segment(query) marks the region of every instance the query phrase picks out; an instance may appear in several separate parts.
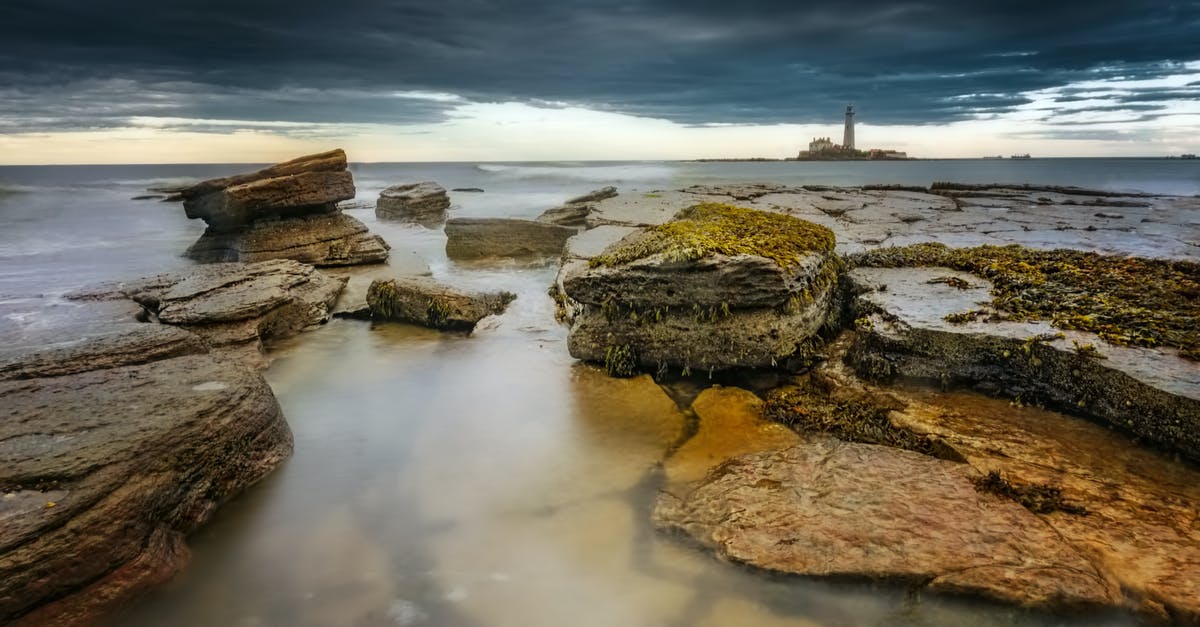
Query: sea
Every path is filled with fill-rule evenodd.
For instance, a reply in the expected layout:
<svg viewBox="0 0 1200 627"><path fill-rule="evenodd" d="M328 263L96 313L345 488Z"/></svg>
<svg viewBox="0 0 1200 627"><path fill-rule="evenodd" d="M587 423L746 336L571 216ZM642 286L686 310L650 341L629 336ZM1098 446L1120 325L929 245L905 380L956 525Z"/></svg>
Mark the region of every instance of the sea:
<svg viewBox="0 0 1200 627"><path fill-rule="evenodd" d="M654 530L649 514L662 481L661 460L678 441L679 411L654 389L615 380L570 358L547 291L557 269L551 263L458 264L446 258L441 230L376 220L372 202L389 184L433 180L448 188L481 188L483 192L451 192L451 216L531 218L573 196L610 184L627 194L737 181L834 185L964 183L1031 183L1200 196L1200 161L1153 159L1031 159L868 162L598 162L353 164L358 202L346 209L399 251L422 257L438 280L473 288L510 290L519 296L507 313L467 336L409 326L338 319L272 347L273 364L265 371L296 437L295 454L272 475L226 505L190 539L193 559L183 573L115 618L113 624L137 626L536 626L1119 625L1132 622L1124 616L1072 617L1031 612L974 600L914 592L903 585L781 577L718 561L706 549ZM82 286L188 268L192 263L180 255L204 230L175 203L133 198L152 188L248 171L252 164L0 167L0 341L48 326L47 308L71 307L61 296Z"/></svg>

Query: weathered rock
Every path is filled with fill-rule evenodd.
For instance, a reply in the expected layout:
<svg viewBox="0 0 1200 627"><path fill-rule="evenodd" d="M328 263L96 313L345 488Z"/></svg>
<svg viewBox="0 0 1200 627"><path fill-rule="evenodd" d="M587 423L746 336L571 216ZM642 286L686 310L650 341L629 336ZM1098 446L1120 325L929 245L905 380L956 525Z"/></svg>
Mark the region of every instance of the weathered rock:
<svg viewBox="0 0 1200 627"><path fill-rule="evenodd" d="M331 311L331 316L336 317L369 320L372 316L366 299L370 285L374 280L392 278L398 276L429 277L433 274L426 261L412 251L403 251L399 254L393 254L386 265L381 265L356 268L348 268L324 271L334 276L346 276L347 283Z"/></svg>
<svg viewBox="0 0 1200 627"><path fill-rule="evenodd" d="M69 298L98 300L128 298L140 304L156 321L185 328L199 335L213 348L237 352L261 366L262 341L284 338L329 319L329 311L346 282L345 277L328 277L310 266L289 260L273 260L252 264L215 264L200 266L191 271L157 276L68 295Z"/></svg>
<svg viewBox="0 0 1200 627"><path fill-rule="evenodd" d="M586 226L588 217L595 207L596 202L618 196L616 187L608 186L569 200L562 206L546 210L536 220L564 226L581 227Z"/></svg>
<svg viewBox="0 0 1200 627"><path fill-rule="evenodd" d="M635 319L625 310L606 313L597 307L590 307L575 316L568 340L568 352L577 359L606 364L614 374L645 370L653 372L668 368L686 371L703 372L736 368L779 368L790 370L807 364L815 346L815 338L825 322L833 290L827 286L806 305L791 313L774 308L739 309L723 312L718 308L708 308L702 311L687 308L643 312Z"/></svg>
<svg viewBox="0 0 1200 627"><path fill-rule="evenodd" d="M255 222L238 231L223 231L209 228L188 250L186 256L202 263L237 262L255 262L273 259L289 259L319 266L338 266L382 263L388 259L390 247L382 238L369 232L366 226L354 217L339 212L322 215L312 215L280 220L270 220Z"/></svg>
<svg viewBox="0 0 1200 627"><path fill-rule="evenodd" d="M669 307L768 307L786 304L791 298L823 289L836 272L836 260L828 254L816 253L807 255L786 269L768 258L745 254L730 256L716 253L688 262L675 261L660 253L617 266L577 266L563 277L563 288L570 297L582 303L600 305L609 302L618 302L640 308ZM626 239L643 238L643 233L635 233Z"/></svg>
<svg viewBox="0 0 1200 627"><path fill-rule="evenodd" d="M567 239L576 234L575 229L528 220L493 218L456 218L446 221L445 231L447 236L446 252L449 257L459 259L473 259L489 257L523 257L560 256Z"/></svg>
<svg viewBox="0 0 1200 627"><path fill-rule="evenodd" d="M507 292L490 293L486 294L465 292L424 278L405 277L388 280L376 280L371 283L366 298L373 318L413 323L438 329L460 331L471 331L482 318L502 313L516 296Z"/></svg>
<svg viewBox="0 0 1200 627"><path fill-rule="evenodd" d="M899 376L949 383L984 384L1022 402L1038 402L1099 420L1194 460L1200 460L1200 364L1180 358L1174 350L1112 346L1092 334L1054 329L1048 322L970 321L953 325L945 316L979 308L987 299L991 283L978 277L941 268L858 268L845 275L857 295L854 315L864 320L852 358L861 373L883 380ZM950 275L967 283L966 290L930 280Z"/></svg>
<svg viewBox="0 0 1200 627"><path fill-rule="evenodd" d="M564 264L555 293L560 305L560 316L573 322L567 345L573 357L605 363L610 373L621 375L640 369L721 370L731 368L797 367L811 357L818 331L827 323L839 261L832 253L833 234L818 225L781 215L710 203L687 208L665 226L630 233L587 261L572 257ZM589 247L574 245L572 256Z"/></svg>
<svg viewBox="0 0 1200 627"><path fill-rule="evenodd" d="M481 188L473 187L464 187L462 188L454 188L450 191L458 192L475 193L483 193L485 190Z"/></svg>
<svg viewBox="0 0 1200 627"><path fill-rule="evenodd" d="M59 341L22 354L10 347L0 379L0 579L0 623L23 625L92 625L148 587L167 581L188 559L185 537L208 519L218 505L268 473L292 452L292 436L267 383L256 373L206 353L201 340L181 329L135 323L108 327L107 331L59 329Z"/></svg>
<svg viewBox="0 0 1200 627"><path fill-rule="evenodd" d="M434 182L423 182L391 186L381 192L375 208L376 216L381 219L400 220L433 225L439 224L445 221L450 202L446 189Z"/></svg>
<svg viewBox="0 0 1200 627"><path fill-rule="evenodd" d="M285 162L257 172L205 181L179 190L188 218L203 218L208 225L204 235L187 250L187 257L206 263L239 261L254 262L270 259L291 259L322 266L350 265L381 262L387 259L389 247L380 237L371 234L360 221L342 213L337 202L354 199L355 193L352 174L348 171L345 153L340 149Z"/></svg>
<svg viewBox="0 0 1200 627"><path fill-rule="evenodd" d="M1196 524L1196 503L1200 502L1200 471L1147 448L1132 445L1123 435L1088 420L1029 406L1014 406L1007 401L965 391L936 391L911 387L881 388L858 379L841 358L853 338L846 337L830 346L831 358L812 371L811 377L834 399L845 404L861 398L888 399L890 425L936 441L939 449L951 452L982 475L995 473L1016 498L1086 556L1107 580L1117 582L1124 595L1123 604L1151 619L1189 624L1200 621L1200 529Z"/></svg>
<svg viewBox="0 0 1200 627"><path fill-rule="evenodd" d="M352 175L348 172L345 152L338 150L302 157L253 173L204 181L180 190L188 217L204 219L212 228L220 230L236 229L257 220L336 211L336 202L353 198L355 193Z"/></svg>
<svg viewBox="0 0 1200 627"><path fill-rule="evenodd" d="M816 438L788 449L749 454L726 462L691 490L679 495L661 494L653 517L660 528L683 531L726 558L777 572L807 575L899 580L921 584L932 590L980 595L1029 607L1082 608L1114 605L1121 594L1083 555L1037 517L1011 500L976 490L972 480L978 475L968 466L882 446L841 442L830 438Z"/></svg>

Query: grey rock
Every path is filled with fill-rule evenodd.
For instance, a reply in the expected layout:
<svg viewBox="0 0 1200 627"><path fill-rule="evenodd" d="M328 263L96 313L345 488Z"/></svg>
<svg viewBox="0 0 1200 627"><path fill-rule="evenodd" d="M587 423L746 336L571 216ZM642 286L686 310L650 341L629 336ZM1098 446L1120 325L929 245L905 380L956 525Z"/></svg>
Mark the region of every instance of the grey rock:
<svg viewBox="0 0 1200 627"><path fill-rule="evenodd" d="M375 208L376 216L382 219L409 221L427 225L437 225L445 220L450 203L446 190L435 182L419 182L388 187L381 192Z"/></svg>
<svg viewBox="0 0 1200 627"><path fill-rule="evenodd" d="M561 206L544 211L537 219L538 221L565 226L580 227L586 226L588 217L594 209L597 202L618 196L616 187L608 186L569 200Z"/></svg>
<svg viewBox="0 0 1200 627"><path fill-rule="evenodd" d="M390 247L380 236L371 233L361 221L344 213L336 212L330 214L305 216L287 219L255 222L237 231L208 230L184 253L187 257L203 263L236 262L256 262L274 259L289 259L324 267L382 263L388 259Z"/></svg>
<svg viewBox="0 0 1200 627"><path fill-rule="evenodd" d="M490 257L531 257L560 256L566 240L577 233L575 229L527 220L495 218L456 218L447 221L445 228L447 237L446 252L449 257L457 259L474 259Z"/></svg>
<svg viewBox="0 0 1200 627"><path fill-rule="evenodd" d="M0 387L0 494L0 622L28 625L95 625L148 587L165 583L188 559L185 537L210 518L219 505L266 475L292 452L292 436L267 383L257 373L206 352L200 339L180 329L147 324L110 326L109 330L60 328L57 342L24 352L7 350Z"/></svg>
<svg viewBox="0 0 1200 627"><path fill-rule="evenodd" d="M479 321L488 316L502 313L516 296L508 292L486 293L466 292L425 278L405 277L386 280L376 280L371 283L366 299L374 319L407 322L442 330L471 331Z"/></svg>
<svg viewBox="0 0 1200 627"><path fill-rule="evenodd" d="M574 204L589 203L616 197L618 193L616 188L612 186L607 186L568 200L565 204Z"/></svg>

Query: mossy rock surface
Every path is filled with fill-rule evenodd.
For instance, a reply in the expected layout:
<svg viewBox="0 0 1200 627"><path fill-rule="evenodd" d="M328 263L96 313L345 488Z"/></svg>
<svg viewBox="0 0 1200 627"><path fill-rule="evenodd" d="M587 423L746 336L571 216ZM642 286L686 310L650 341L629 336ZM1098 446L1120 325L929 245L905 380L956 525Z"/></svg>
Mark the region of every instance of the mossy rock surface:
<svg viewBox="0 0 1200 627"><path fill-rule="evenodd" d="M1114 345L1177 348L1185 359L1200 360L1200 264L1195 262L1106 255L1072 250L1034 250L1017 245L950 248L936 243L877 249L849 259L852 265L872 267L946 267L968 272L992 281L991 305L1010 321L1045 320L1058 328L1093 332Z"/></svg>
<svg viewBox="0 0 1200 627"><path fill-rule="evenodd" d="M489 315L502 313L516 296L508 291L484 294L463 291L423 278L406 277L394 279L373 281L368 289L367 302L374 319L406 322L443 330L460 331L471 331L481 319Z"/></svg>
<svg viewBox="0 0 1200 627"><path fill-rule="evenodd" d="M782 268L788 268L814 253L832 254L835 242L834 233L825 227L790 216L719 203L702 203L682 210L669 222L647 228L643 236L624 240L590 262L592 266L616 266L660 254L670 261L693 261L712 254L729 256L750 255L770 259Z"/></svg>

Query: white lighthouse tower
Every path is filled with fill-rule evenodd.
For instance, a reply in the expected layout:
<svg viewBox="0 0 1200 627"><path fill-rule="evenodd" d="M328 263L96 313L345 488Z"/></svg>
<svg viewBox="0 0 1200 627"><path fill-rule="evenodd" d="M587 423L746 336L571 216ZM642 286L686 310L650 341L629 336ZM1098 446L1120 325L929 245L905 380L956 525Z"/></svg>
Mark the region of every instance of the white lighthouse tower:
<svg viewBox="0 0 1200 627"><path fill-rule="evenodd" d="M846 106L845 114L844 133L843 145L844 149L853 150L855 146L854 123L854 118L855 113L853 103Z"/></svg>

